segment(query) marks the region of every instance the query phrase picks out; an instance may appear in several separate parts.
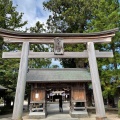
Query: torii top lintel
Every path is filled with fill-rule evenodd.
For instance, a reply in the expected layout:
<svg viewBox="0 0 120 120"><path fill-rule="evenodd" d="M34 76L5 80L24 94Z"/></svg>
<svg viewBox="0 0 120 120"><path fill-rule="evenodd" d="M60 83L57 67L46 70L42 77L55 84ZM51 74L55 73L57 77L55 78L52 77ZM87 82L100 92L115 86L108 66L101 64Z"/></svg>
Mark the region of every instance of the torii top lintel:
<svg viewBox="0 0 120 120"><path fill-rule="evenodd" d="M26 33L13 31L0 28L0 36L3 37L5 42L10 43L20 43L24 42L37 43L54 43L54 38L59 37L63 39L64 41L64 43L80 43L93 42L97 43L95 42L110 42L112 37L113 37L118 30L118 28L113 29L99 32L91 33Z"/></svg>

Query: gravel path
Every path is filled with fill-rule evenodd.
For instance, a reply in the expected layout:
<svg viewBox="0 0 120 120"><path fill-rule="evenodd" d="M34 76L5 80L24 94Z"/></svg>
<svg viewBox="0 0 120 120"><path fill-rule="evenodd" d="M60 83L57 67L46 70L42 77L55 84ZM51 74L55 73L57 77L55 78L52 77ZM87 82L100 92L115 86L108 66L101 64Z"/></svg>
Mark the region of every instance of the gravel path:
<svg viewBox="0 0 120 120"><path fill-rule="evenodd" d="M69 105L65 104L64 103L63 108L64 112L62 113L60 113L58 107L59 109L58 104L52 104L54 105L49 105L48 108L48 113L47 118L43 119L40 120L96 120L96 115L92 113L91 115L90 113L88 118L71 118L71 116L69 114ZM118 116L116 112L106 112L106 115L107 119L105 120L120 120L120 118L118 118ZM2 115L2 117L0 114L0 120L10 120L12 115L10 114L6 115ZM34 120L32 119L28 119L28 113L26 112L24 112L23 116L23 120Z"/></svg>

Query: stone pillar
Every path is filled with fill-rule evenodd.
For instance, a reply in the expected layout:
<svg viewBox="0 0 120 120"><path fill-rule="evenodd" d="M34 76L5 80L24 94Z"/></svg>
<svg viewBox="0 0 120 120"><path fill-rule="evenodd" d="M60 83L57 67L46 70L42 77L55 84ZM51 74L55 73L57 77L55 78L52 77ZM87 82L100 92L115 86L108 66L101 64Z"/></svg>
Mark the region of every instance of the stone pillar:
<svg viewBox="0 0 120 120"><path fill-rule="evenodd" d="M92 42L88 42L87 44L88 54L88 58L90 67L90 71L92 80L92 84L94 96L96 111L96 120L104 120L106 119L105 115L105 111L103 99L102 94L100 81L99 76L97 64L95 53L94 43Z"/></svg>
<svg viewBox="0 0 120 120"><path fill-rule="evenodd" d="M22 50L21 54L21 58L20 62L19 71L17 84L16 91L14 106L12 120L22 120L23 107L24 97L25 91L26 81L26 77L28 66L28 60L29 46L29 42L23 42Z"/></svg>

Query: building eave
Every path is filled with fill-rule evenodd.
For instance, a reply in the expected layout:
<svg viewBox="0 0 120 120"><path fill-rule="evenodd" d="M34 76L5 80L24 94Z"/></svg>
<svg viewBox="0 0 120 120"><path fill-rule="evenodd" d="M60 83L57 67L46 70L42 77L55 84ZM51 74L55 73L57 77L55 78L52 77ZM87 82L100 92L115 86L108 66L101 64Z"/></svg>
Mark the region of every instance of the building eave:
<svg viewBox="0 0 120 120"><path fill-rule="evenodd" d="M91 77L89 72L87 71L89 70L76 68L69 69L71 68L68 68L64 69L29 69L27 75L27 80L25 80L29 83L50 83L54 82L54 83L58 82L62 83L60 82L89 82L91 81Z"/></svg>

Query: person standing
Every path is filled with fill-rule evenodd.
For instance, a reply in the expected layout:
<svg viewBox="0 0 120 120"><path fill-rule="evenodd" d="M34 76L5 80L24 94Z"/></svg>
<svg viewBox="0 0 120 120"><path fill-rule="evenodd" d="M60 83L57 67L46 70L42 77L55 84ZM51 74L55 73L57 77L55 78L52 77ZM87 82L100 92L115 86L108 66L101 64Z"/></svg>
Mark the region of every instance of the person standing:
<svg viewBox="0 0 120 120"><path fill-rule="evenodd" d="M62 96L60 96L59 101L59 111L62 112L63 112L62 101Z"/></svg>

